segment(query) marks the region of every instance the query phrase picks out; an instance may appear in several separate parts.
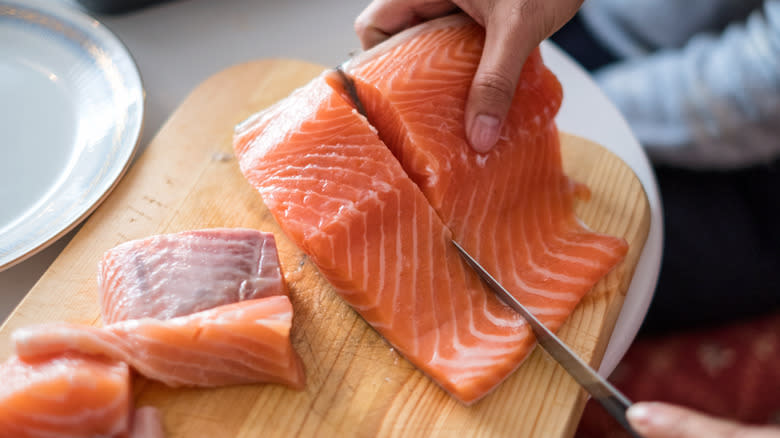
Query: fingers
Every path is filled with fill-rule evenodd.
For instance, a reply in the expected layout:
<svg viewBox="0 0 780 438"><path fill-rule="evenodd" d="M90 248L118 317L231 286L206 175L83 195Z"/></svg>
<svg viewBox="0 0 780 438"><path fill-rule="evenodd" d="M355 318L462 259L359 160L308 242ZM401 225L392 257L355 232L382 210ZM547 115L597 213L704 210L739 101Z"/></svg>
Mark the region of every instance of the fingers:
<svg viewBox="0 0 780 438"><path fill-rule="evenodd" d="M527 38L528 28L517 14L512 11L514 7L507 11L497 7L486 18L486 39L481 59L470 89L466 108L465 121L470 144L477 152L486 152L494 146L499 137L501 127L511 104L515 89L525 60L530 52L540 42Z"/></svg>
<svg viewBox="0 0 780 438"><path fill-rule="evenodd" d="M539 43L573 16L583 0L378 0L374 0L358 17L355 23L355 29L364 48L369 48L383 41L392 35L420 21L444 15L452 11L456 5L486 28L486 39L481 59L469 92L464 120L469 141L472 147L479 152L485 152L491 149L499 138L501 127L511 104L517 82L526 58Z"/></svg>
<svg viewBox="0 0 780 438"><path fill-rule="evenodd" d="M500 130L510 106L521 71L527 57L543 40L569 20L576 13L583 0L496 0L485 14L486 39L481 60L469 94L466 110L466 120L467 134L472 147L479 152L485 152L491 149L499 138ZM464 6L464 10L473 16L475 15Z"/></svg>
<svg viewBox="0 0 780 438"><path fill-rule="evenodd" d="M752 427L741 425L737 423L707 416L685 408L655 402L634 404L627 412L627 417L630 423L640 435L646 438L699 438L703 437L716 438L780 438L780 429L763 427Z"/></svg>
<svg viewBox="0 0 780 438"><path fill-rule="evenodd" d="M156 408L147 406L136 409L133 418L132 425L132 429L130 434L130 438L165 438L165 436L159 412Z"/></svg>
<svg viewBox="0 0 780 438"><path fill-rule="evenodd" d="M369 5L357 18L355 22L355 30L364 49L368 49L390 37L394 34L421 21L445 15L455 9L455 5L451 1L441 0L374 0Z"/></svg>

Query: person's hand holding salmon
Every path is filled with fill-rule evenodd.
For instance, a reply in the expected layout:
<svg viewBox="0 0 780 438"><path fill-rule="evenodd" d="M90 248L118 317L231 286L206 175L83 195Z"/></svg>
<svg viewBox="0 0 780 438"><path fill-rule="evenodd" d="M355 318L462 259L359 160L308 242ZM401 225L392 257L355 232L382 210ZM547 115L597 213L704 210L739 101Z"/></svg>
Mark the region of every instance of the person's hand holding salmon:
<svg viewBox="0 0 780 438"><path fill-rule="evenodd" d="M404 29L420 22L448 14L459 8L486 29L485 48L470 91L465 116L465 124L469 142L476 151L485 152L491 149L498 139L501 125L510 106L520 72L528 55L539 43L557 30L575 14L583 0L384 0L375 0L356 18L355 29L365 49L370 48Z"/></svg>

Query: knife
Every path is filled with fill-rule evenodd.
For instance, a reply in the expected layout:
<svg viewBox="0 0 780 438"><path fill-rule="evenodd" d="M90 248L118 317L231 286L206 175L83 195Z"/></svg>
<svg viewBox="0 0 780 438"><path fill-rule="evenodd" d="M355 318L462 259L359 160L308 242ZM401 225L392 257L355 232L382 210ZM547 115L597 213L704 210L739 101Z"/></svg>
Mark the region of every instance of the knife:
<svg viewBox="0 0 780 438"><path fill-rule="evenodd" d="M345 91L350 98L357 112L366 118L367 116L366 111L358 95L354 80L347 75L342 67L348 62L347 60L333 69L340 79L344 87Z"/></svg>
<svg viewBox="0 0 780 438"><path fill-rule="evenodd" d="M453 244L468 264L473 268L492 291L498 295L501 300L518 313L528 322L540 346L555 360L584 388L634 437L642 438L629 424L626 417L626 411L632 404L630 400L607 381L600 376L533 315L512 295L456 241L452 240Z"/></svg>

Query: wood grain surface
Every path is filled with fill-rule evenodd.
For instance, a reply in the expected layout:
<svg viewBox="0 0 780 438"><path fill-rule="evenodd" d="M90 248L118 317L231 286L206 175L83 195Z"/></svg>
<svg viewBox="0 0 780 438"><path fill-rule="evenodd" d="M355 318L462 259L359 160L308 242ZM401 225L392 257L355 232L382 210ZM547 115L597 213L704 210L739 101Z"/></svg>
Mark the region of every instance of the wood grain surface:
<svg viewBox="0 0 780 438"><path fill-rule="evenodd" d="M293 60L261 60L232 67L204 81L178 108L107 200L99 207L0 329L0 361L13 354L9 336L17 328L41 322L66 321L100 325L96 278L98 261L105 250L122 242L156 234L210 227L251 227L275 233L285 276L289 283L295 312L292 339L306 367L307 387L299 392L277 385L247 385L216 389L172 389L139 377L133 380L137 404L161 407L168 437L343 436L571 437L584 407L585 395L575 382L544 353L537 348L522 366L493 393L471 407L462 406L400 356L337 296L306 256L285 237L255 191L245 181L232 154L231 139L234 125L265 106L272 104L319 73L324 67ZM577 214L591 229L625 237L631 246L627 258L585 297L558 334L593 366L601 361L649 228L650 212L642 187L630 168L606 149L584 139L562 134L563 155L567 174L591 187L592 200L577 204Z"/></svg>

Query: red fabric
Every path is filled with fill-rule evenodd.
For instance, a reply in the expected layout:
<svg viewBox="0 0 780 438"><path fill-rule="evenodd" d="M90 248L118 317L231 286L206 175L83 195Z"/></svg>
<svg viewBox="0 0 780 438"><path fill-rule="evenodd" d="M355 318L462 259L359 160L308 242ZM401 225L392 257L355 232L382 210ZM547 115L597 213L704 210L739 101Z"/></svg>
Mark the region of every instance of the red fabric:
<svg viewBox="0 0 780 438"><path fill-rule="evenodd" d="M633 401L663 401L682 405L717 416L748 423L763 424L780 423L780 313L751 321L708 330L699 330L686 333L637 340L610 377L610 381ZM587 405L575 437L580 438L594 438L629 437L619 425L592 399Z"/></svg>

